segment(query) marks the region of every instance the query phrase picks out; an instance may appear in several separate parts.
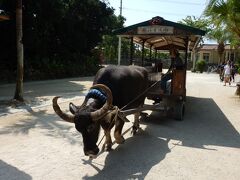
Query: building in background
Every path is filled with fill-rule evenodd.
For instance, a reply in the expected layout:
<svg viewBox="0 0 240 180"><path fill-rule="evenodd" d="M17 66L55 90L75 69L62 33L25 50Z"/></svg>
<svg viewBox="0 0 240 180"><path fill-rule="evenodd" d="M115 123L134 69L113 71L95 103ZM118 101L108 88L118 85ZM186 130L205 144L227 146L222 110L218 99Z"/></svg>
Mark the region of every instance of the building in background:
<svg viewBox="0 0 240 180"><path fill-rule="evenodd" d="M218 48L218 44L203 44L199 49L196 57L197 61L200 60L204 60L209 64L218 64L219 62ZM235 48L231 48L229 44L227 44L225 45L224 58L226 60L230 60L234 62L236 62L239 58L240 60L240 48L236 49Z"/></svg>

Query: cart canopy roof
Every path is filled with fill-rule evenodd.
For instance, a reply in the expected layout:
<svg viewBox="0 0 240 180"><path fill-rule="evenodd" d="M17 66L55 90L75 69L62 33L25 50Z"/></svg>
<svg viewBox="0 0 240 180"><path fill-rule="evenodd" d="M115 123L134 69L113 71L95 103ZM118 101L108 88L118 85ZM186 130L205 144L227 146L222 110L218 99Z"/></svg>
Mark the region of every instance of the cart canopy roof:
<svg viewBox="0 0 240 180"><path fill-rule="evenodd" d="M163 18L158 16L146 21L126 27L119 29L113 31L113 33L122 37L129 38L133 38L134 43L142 44L144 41L144 46L149 48L151 47L157 50L168 50L171 48L175 48L181 50L186 50L187 46L190 51L194 49L198 44L201 37L205 35L205 31L200 29L166 20Z"/></svg>

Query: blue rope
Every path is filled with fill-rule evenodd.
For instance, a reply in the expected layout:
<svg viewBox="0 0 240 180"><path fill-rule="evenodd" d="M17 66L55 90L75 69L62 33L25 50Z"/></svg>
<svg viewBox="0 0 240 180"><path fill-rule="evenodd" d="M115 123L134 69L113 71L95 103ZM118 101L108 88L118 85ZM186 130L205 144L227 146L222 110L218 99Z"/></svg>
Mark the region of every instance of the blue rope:
<svg viewBox="0 0 240 180"><path fill-rule="evenodd" d="M88 98L92 98L100 100L102 103L105 103L107 99L106 95L104 95L106 94L97 89L90 89L87 95L85 96Z"/></svg>

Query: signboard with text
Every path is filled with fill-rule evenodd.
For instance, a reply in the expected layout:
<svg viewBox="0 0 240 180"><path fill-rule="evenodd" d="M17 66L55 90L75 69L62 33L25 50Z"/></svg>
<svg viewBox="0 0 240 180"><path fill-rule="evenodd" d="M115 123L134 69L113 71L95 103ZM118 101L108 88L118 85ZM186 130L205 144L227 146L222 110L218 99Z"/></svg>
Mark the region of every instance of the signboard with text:
<svg viewBox="0 0 240 180"><path fill-rule="evenodd" d="M170 26L162 26L157 25L153 26L146 26L138 27L137 32L139 34L173 34L174 30L174 27Z"/></svg>

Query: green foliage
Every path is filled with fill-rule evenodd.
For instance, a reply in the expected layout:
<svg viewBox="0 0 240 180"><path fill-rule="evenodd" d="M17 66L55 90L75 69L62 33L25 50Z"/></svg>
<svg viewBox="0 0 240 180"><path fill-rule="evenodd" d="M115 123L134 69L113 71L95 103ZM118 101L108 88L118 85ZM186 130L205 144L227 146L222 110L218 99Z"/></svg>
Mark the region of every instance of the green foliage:
<svg viewBox="0 0 240 180"><path fill-rule="evenodd" d="M212 19L208 17L202 18L204 17L198 18L197 18L194 16L187 16L186 18L179 22L193 27L199 28L206 31L207 33L205 36L209 39L216 40L218 43L218 48L219 62L220 64L223 60L223 55L225 48L225 44L227 41L234 42L236 43L233 38L233 35L225 25L221 24L215 22L215 19Z"/></svg>
<svg viewBox="0 0 240 180"><path fill-rule="evenodd" d="M105 35L103 38L103 44L102 42L101 47L103 47L105 63L112 63L117 60L118 43L118 39L117 36L111 35Z"/></svg>
<svg viewBox="0 0 240 180"><path fill-rule="evenodd" d="M109 63L113 64L117 62L118 50L118 37L115 35L109 34L103 36L103 40L101 44L98 46L102 48L104 53L104 57L105 63ZM112 17L114 24L112 24L113 29L115 29L122 28L125 21L125 18L121 16L115 17L117 16L112 16ZM124 39L122 39L122 51L125 52L125 50L128 50L128 45L129 43Z"/></svg>
<svg viewBox="0 0 240 180"><path fill-rule="evenodd" d="M209 0L208 5L207 5L205 10L204 13L205 16L209 17L212 23L217 26L222 26L224 25L228 31L237 36L240 37L240 1L238 0L226 0L228 1L222 0Z"/></svg>
<svg viewBox="0 0 240 180"><path fill-rule="evenodd" d="M240 59L238 59L237 62L237 71L240 75Z"/></svg>
<svg viewBox="0 0 240 180"><path fill-rule="evenodd" d="M210 23L209 19L204 18L200 17L191 16L187 16L187 17L178 22L179 23L193 27L201 29L207 32L207 34L210 30L211 31Z"/></svg>
<svg viewBox="0 0 240 180"><path fill-rule="evenodd" d="M23 0L23 35L25 70L25 79L34 79L33 75L39 78L42 76L50 78L83 75L93 73L98 66L93 55L92 50L101 43L103 35L110 34L119 24L117 18L113 13L113 8L108 6L105 2L98 0L53 0L49 1L41 0L37 1L31 0ZM1 38L0 44L1 54L0 59L1 67L8 67L9 71L8 75L1 75L0 77L5 76L12 76L12 79L15 79L13 72L15 72L16 66L16 45L15 10L15 0L0 0L0 9L4 10L10 15L11 19L10 21L5 21L0 23L0 40ZM119 19L121 22L125 19L121 17Z"/></svg>
<svg viewBox="0 0 240 180"><path fill-rule="evenodd" d="M206 67L206 61L202 60L198 60L200 61L197 61L196 66L197 70L200 71L201 74L203 72L205 67Z"/></svg>

